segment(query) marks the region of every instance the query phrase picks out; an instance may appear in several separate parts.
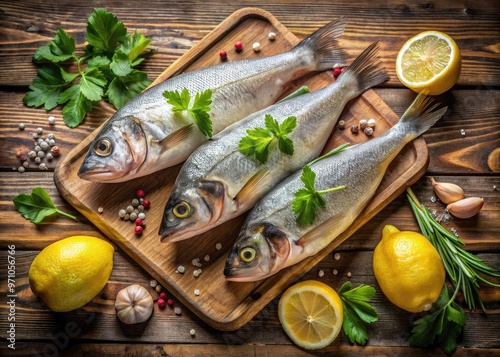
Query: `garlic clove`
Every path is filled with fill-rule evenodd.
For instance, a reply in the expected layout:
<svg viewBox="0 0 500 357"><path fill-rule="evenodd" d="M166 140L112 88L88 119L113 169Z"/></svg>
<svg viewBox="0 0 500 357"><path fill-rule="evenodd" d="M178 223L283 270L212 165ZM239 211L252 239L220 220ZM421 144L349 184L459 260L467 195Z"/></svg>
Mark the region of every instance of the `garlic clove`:
<svg viewBox="0 0 500 357"><path fill-rule="evenodd" d="M436 182L433 177L430 177L434 191L438 197L443 203L448 204L458 201L464 198L464 193L463 189L459 186L455 184L451 183L446 183Z"/></svg>
<svg viewBox="0 0 500 357"><path fill-rule="evenodd" d="M464 219L472 217L480 211L484 204L484 199L477 197L469 197L452 203L447 206L447 210L454 216L458 218L462 218Z"/></svg>
<svg viewBox="0 0 500 357"><path fill-rule="evenodd" d="M132 324L144 322L151 316L154 304L150 294L142 285L134 284L118 292L115 302L115 308L118 318L123 322L127 324Z"/></svg>

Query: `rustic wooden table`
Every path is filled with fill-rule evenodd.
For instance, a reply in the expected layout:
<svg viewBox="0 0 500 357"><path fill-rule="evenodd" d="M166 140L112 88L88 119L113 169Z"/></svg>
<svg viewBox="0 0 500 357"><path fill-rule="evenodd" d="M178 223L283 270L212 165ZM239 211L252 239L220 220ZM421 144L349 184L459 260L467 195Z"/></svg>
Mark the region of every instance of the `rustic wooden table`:
<svg viewBox="0 0 500 357"><path fill-rule="evenodd" d="M95 356L217 356L222 355L261 356L312 355L294 346L281 328L277 314L278 296L244 326L233 332L221 332L211 327L182 305L183 314L179 317L169 308L161 310L157 307L148 323L137 326L124 326L116 317L113 305L117 291L133 283L149 286L150 276L121 250L116 248L113 272L104 290L85 307L70 313L52 313L34 296L28 285L28 271L33 258L48 244L70 235L91 235L107 239L92 223L63 199L54 184L53 176L57 158L48 164L48 172L30 168L22 174L13 169L20 165L16 151L32 149L33 141L30 133L41 127L55 134L63 157L114 112L109 104L96 106L81 126L71 129L63 124L60 107L49 113L23 105L22 99L37 70L31 59L35 50L52 39L60 26L75 37L79 45L83 44L87 19L94 7L104 7L115 14L130 30L137 29L152 40L152 47L158 51L141 66L153 79L236 10L250 6L268 10L297 37L302 38L327 22L342 15L349 20L343 42L352 59L371 42L379 39L383 61L390 75L390 81L374 90L396 114L401 115L416 95L401 85L394 71L396 54L406 39L424 30L433 29L448 33L458 42L463 60L461 76L456 86L440 98L451 108L447 114L424 135L429 151L429 163L426 173L413 187L421 201L431 208L441 209L440 204L431 202L432 190L429 177L460 184L468 196L484 197L485 205L477 217L464 220L453 219L447 228L455 227L467 248L495 268L500 269L500 193L500 137L500 7L496 0L421 2L325 1L321 0L291 1L147 1L75 1L1 0L0 5L0 176L1 180L0 291L0 356ZM343 334L331 345L317 353L349 355L445 355L440 349L417 349L408 347L411 324L416 317L392 305L380 292L371 269L372 251L379 240L383 226L389 223L406 230L418 230L405 195L401 194L378 214L335 250L341 257L336 261L331 253L301 279L318 279L337 289L346 281L349 271L353 285L368 284L377 288L373 303L379 314L379 321L370 326L368 346L353 346ZM480 311L466 311L467 323L455 355L500 355L500 290L484 287L480 291L487 308L486 315ZM25 220L15 209L12 198L20 193L30 193L35 186L44 187L59 208L78 216L76 223L63 217L51 218L38 225ZM15 246L15 307L10 306L7 287L9 246ZM8 347L9 330L13 311L15 319L15 350ZM56 125L48 126L49 115L56 116ZM17 129L20 123L27 125L24 131ZM322 278L317 275L320 269L326 273Z"/></svg>

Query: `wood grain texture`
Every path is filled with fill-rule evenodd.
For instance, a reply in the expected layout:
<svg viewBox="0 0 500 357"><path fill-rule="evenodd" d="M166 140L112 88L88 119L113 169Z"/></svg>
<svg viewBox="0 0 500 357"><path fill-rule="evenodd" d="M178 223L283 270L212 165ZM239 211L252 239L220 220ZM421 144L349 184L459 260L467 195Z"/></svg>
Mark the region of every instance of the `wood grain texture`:
<svg viewBox="0 0 500 357"><path fill-rule="evenodd" d="M28 86L36 72L36 68L30 61L35 50L52 39L60 26L77 39L77 44L83 45L85 38L85 25L93 7L105 7L116 15L131 31L137 29L152 40L152 46L159 49L152 61L146 61L143 68L155 79L171 64L233 12L243 7L259 7L274 14L284 25L301 39L315 29L341 15L350 20L343 40L352 60L374 40L381 40L382 51L391 79L388 86L401 86L394 71L395 56L407 38L429 28L430 23L435 30L446 32L457 41L464 59L459 85L475 86L479 83L488 86L496 86L500 81L499 35L500 13L495 0L477 1L472 4L465 0L457 1L423 2L411 4L390 1L375 5L367 0L354 2L346 0L332 2L328 0L310 2L281 0L272 2L256 1L215 3L198 0L194 1L172 2L152 1L145 6L138 2L128 1L89 1L83 11L71 1L60 1L53 5L41 0L13 1L2 0L2 14L0 25L4 30L0 38L0 85ZM14 76L6 69L16 62L16 72Z"/></svg>
<svg viewBox="0 0 500 357"><path fill-rule="evenodd" d="M128 0L82 0L49 2L40 0L0 0L0 225L0 270L5 271L6 246L13 243L22 256L19 265L20 292L16 350L8 349L6 342L0 344L0 356L56 355L69 356L93 355L120 356L217 356L234 354L246 356L336 355L445 356L440 349L409 349L407 339L414 317L394 307L378 291L375 302L382 319L369 329L370 339L366 347L351 346L345 336L326 349L316 353L306 352L294 346L284 333L277 319L277 297L246 325L237 331L219 333L185 308L182 316L174 316L171 310L156 311L148 324L139 326L122 326L113 315L114 296L119 289L133 283L148 284L150 276L116 245L114 272L107 287L85 308L71 313L53 314L33 297L27 285L27 270L33 258L48 244L70 235L88 234L106 238L103 232L64 200L54 185L53 170L58 161L115 112L109 104L102 104L94 108L80 127L71 130L62 123L60 107L47 114L44 110L24 107L22 98L37 70L31 59L36 49L53 38L59 26L75 36L80 50L84 44L85 24L94 7L106 7L122 20L130 31L137 29L149 37L158 52L141 65L153 80L234 11L247 6L259 7L270 12L296 36L301 39L331 20L344 15L349 21L342 43L353 60L371 41L380 40L383 58L391 77L389 83L374 90L399 117L416 96L398 82L393 69L396 53L407 38L427 29L437 29L448 33L456 39L463 57L463 67L459 82L450 92L440 98L451 109L424 137L428 145L430 159L427 173L413 187L419 198L431 208L442 210L442 204L429 202L432 192L428 175L434 175L437 180L457 183L464 187L467 195L484 197L486 204L478 216L467 220L453 220L447 228L456 227L467 248L498 268L500 249L500 195L492 186L499 186L500 104L500 11L496 0L467 1L463 0L419 1L412 3L390 0L385 2L337 0L204 1L199 0L173 1L151 0L146 4ZM393 224L401 229L418 230L405 196L401 194L334 251L342 256L337 262L330 253L303 278L318 279L318 269L325 269L324 281L337 288L346 279L344 273L351 271L353 284L368 283L378 288L369 269L371 253L385 224ZM467 324L454 356L500 356L499 290L482 287L481 291L488 308L488 315L467 312ZM78 222L54 216L37 226L23 219L14 207L11 197L37 186L45 188L58 206L78 217ZM31 134L38 126L55 133L63 155L49 164L49 171L40 171L33 166L24 175L11 170L20 164L15 156L18 148L31 148ZM63 335L69 321L81 323L81 333L65 340ZM6 330L6 304L0 305L0 331ZM57 116L57 124L50 128L46 122L49 115ZM4 274L0 278L0 293L5 296ZM23 133L17 129L20 122L27 124ZM194 338L188 333L192 327L197 331ZM333 268L343 272L338 275L330 274Z"/></svg>
<svg viewBox="0 0 500 357"><path fill-rule="evenodd" d="M163 208L175 182L180 165L148 176L119 184L99 184L80 179L76 174L99 128L78 145L59 162L55 172L55 183L63 196L145 269L170 290L193 311L211 325L222 330L234 330L246 323L290 283L312 267L328 253L346 239L411 184L423 175L427 166L428 154L425 142L420 138L413 141L394 159L368 207L361 213L354 224L342 234L334 239L322 252L264 281L252 283L237 283L227 282L222 274L227 256L243 222L244 215L238 217L194 238L172 244L160 244L157 232L163 216ZM235 12L161 75L158 82L170 78L176 74L216 64L214 58L220 49L234 43L236 37L248 43L259 42L265 45L259 53L251 51L241 54L230 52L228 58L241 57L249 58L270 55L288 50L300 41L270 14L262 10L250 8ZM348 104L340 118L345 121L347 127L363 118L375 118L377 122L375 136L379 135L397 122L398 118L372 90L368 90L361 96ZM139 239L134 234L129 223L121 221L115 213L128 205L126 197L141 187L147 188L153 209L147 214L146 229ZM370 138L364 134L354 135L348 130L334 130L324 149L325 153L345 142L353 144L366 141ZM323 72L301 81L294 82L291 91L305 83L313 91L324 86L330 78ZM206 255L210 255L210 262L204 263L203 274L194 280L190 263L194 258L202 259ZM265 38L270 31L277 33L278 39L271 43ZM186 274L174 274L179 265L186 266ZM202 296L194 296L193 290L204 287ZM104 207L106 214L96 214L97 207ZM105 192L109 193L105 201L97 198ZM216 243L221 243L223 248L219 251L214 249Z"/></svg>

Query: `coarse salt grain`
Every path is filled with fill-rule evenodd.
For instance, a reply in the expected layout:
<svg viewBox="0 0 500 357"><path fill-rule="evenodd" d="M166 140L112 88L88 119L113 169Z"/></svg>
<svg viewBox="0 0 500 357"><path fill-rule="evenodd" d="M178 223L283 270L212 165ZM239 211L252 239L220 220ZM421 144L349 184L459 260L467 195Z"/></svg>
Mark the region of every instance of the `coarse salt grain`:
<svg viewBox="0 0 500 357"><path fill-rule="evenodd" d="M335 269L333 269L332 273L334 274L332 275L337 275L338 273L339 272Z"/></svg>
<svg viewBox="0 0 500 357"><path fill-rule="evenodd" d="M206 255L205 255L204 259L207 263L210 259L210 256L208 254Z"/></svg>
<svg viewBox="0 0 500 357"><path fill-rule="evenodd" d="M201 267L202 265L200 261L200 258L196 258L192 260L192 265L197 267Z"/></svg>
<svg viewBox="0 0 500 357"><path fill-rule="evenodd" d="M217 243L215 246L216 250L221 250L222 246L222 244L221 243Z"/></svg>
<svg viewBox="0 0 500 357"><path fill-rule="evenodd" d="M195 295L198 296L200 295L200 293L199 289L195 289L194 292Z"/></svg>
<svg viewBox="0 0 500 357"><path fill-rule="evenodd" d="M323 277L324 275L324 271L323 270L319 270L318 275L319 277Z"/></svg>
<svg viewBox="0 0 500 357"><path fill-rule="evenodd" d="M104 210L103 207L99 207L97 211L100 213L103 213Z"/></svg>
<svg viewBox="0 0 500 357"><path fill-rule="evenodd" d="M341 259L340 258L340 254L339 253L335 253L334 255L334 259L337 260Z"/></svg>
<svg viewBox="0 0 500 357"><path fill-rule="evenodd" d="M268 37L269 41L270 39L271 41L276 39L276 34L273 32L269 32Z"/></svg>
<svg viewBox="0 0 500 357"><path fill-rule="evenodd" d="M180 307L175 307L174 309L174 313L177 315L181 315L182 311Z"/></svg>
<svg viewBox="0 0 500 357"><path fill-rule="evenodd" d="M191 336L195 336L196 333L194 329L191 329L190 332Z"/></svg>
<svg viewBox="0 0 500 357"><path fill-rule="evenodd" d="M348 272L347 275L348 279L349 278L352 276L351 272Z"/></svg>
<svg viewBox="0 0 500 357"><path fill-rule="evenodd" d="M177 269L178 272L182 274L183 273L185 272L185 267L183 265L179 265Z"/></svg>

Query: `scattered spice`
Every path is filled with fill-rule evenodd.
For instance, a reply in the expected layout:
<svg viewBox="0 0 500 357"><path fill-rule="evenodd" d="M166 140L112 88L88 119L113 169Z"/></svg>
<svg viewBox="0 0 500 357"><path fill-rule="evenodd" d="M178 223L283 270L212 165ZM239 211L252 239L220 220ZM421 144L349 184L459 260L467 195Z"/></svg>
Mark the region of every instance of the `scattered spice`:
<svg viewBox="0 0 500 357"><path fill-rule="evenodd" d="M158 284L157 280L153 279L150 281L150 286L153 288L155 288Z"/></svg>
<svg viewBox="0 0 500 357"><path fill-rule="evenodd" d="M163 288L162 287L159 283L155 288L155 289L159 294L161 292Z"/></svg>
<svg viewBox="0 0 500 357"><path fill-rule="evenodd" d="M368 121L365 119L361 119L359 122L359 127L362 131L363 130L368 126Z"/></svg>
<svg viewBox="0 0 500 357"><path fill-rule="evenodd" d="M137 190L136 194L137 198L144 198L145 196L145 191L142 189L138 189L140 190Z"/></svg>
<svg viewBox="0 0 500 357"><path fill-rule="evenodd" d="M337 125L338 129L343 130L345 129L345 122L344 120L340 120Z"/></svg>
<svg viewBox="0 0 500 357"><path fill-rule="evenodd" d="M461 132L461 136L465 136L466 134L464 129L461 129L460 134Z"/></svg>
<svg viewBox="0 0 500 357"><path fill-rule="evenodd" d="M202 269L196 269L193 273L194 276L197 277L200 275L201 275L202 271Z"/></svg>
<svg viewBox="0 0 500 357"><path fill-rule="evenodd" d="M338 270L337 269L333 269L332 273L334 274L332 275L337 275L338 274Z"/></svg>
<svg viewBox="0 0 500 357"><path fill-rule="evenodd" d="M169 306L173 306L174 304L174 300L171 298L170 297L167 301L167 305Z"/></svg>
<svg viewBox="0 0 500 357"><path fill-rule="evenodd" d="M191 336L195 336L196 333L194 329L191 329L190 332Z"/></svg>
<svg viewBox="0 0 500 357"><path fill-rule="evenodd" d="M259 52L261 48L261 46L259 42L257 42L253 43L253 47L252 45L254 51L257 52Z"/></svg>
<svg viewBox="0 0 500 357"><path fill-rule="evenodd" d="M276 34L273 32L269 32L268 37L268 39L272 41L276 39Z"/></svg>
<svg viewBox="0 0 500 357"><path fill-rule="evenodd" d="M240 41L236 41L238 42L235 42L234 46L237 51L241 51L243 48L243 43Z"/></svg>
<svg viewBox="0 0 500 357"><path fill-rule="evenodd" d="M182 313L182 311L180 307L175 307L174 309L174 313L177 315L181 315Z"/></svg>
<svg viewBox="0 0 500 357"><path fill-rule="evenodd" d="M200 290L199 289L195 289L194 291L194 295L197 296L201 295L200 294Z"/></svg>
<svg viewBox="0 0 500 357"><path fill-rule="evenodd" d="M183 273L185 272L185 267L183 265L179 265L177 269L178 272L182 274Z"/></svg>
<svg viewBox="0 0 500 357"><path fill-rule="evenodd" d="M208 254L206 255L205 255L204 259L207 263L210 259L210 256Z"/></svg>
<svg viewBox="0 0 500 357"><path fill-rule="evenodd" d="M323 270L319 270L318 273L318 275L320 278L324 276L324 271Z"/></svg>
<svg viewBox="0 0 500 357"><path fill-rule="evenodd" d="M167 292L162 291L159 296L161 298L159 299L163 299L165 300L167 296L166 293Z"/></svg>
<svg viewBox="0 0 500 357"><path fill-rule="evenodd" d="M160 308L164 308L166 305L166 301L163 299L161 298L157 300L157 304Z"/></svg>
<svg viewBox="0 0 500 357"><path fill-rule="evenodd" d="M222 248L222 244L221 243L217 243L215 246L216 250L221 250Z"/></svg>
<svg viewBox="0 0 500 357"><path fill-rule="evenodd" d="M349 278L352 276L351 272L348 272L347 275L348 279Z"/></svg>
<svg viewBox="0 0 500 357"><path fill-rule="evenodd" d="M49 115L48 120L49 125L54 125L56 120L55 116L50 116Z"/></svg>
<svg viewBox="0 0 500 357"><path fill-rule="evenodd" d="M134 230L136 235L141 235L143 232L143 227L141 226L136 226Z"/></svg>
<svg viewBox="0 0 500 357"><path fill-rule="evenodd" d="M19 130L23 131L25 128L25 124L24 123L20 123L18 127L19 129Z"/></svg>
<svg viewBox="0 0 500 357"><path fill-rule="evenodd" d="M226 60L227 58L227 52L223 50L219 52L219 55L222 60Z"/></svg>
<svg viewBox="0 0 500 357"><path fill-rule="evenodd" d="M367 123L368 127L373 127L371 128L375 127L376 123L376 120L372 118L370 119L368 119Z"/></svg>
<svg viewBox="0 0 500 357"><path fill-rule="evenodd" d="M363 130L365 134L365 135L370 136L372 136L374 132L374 131L373 127L367 127Z"/></svg>
<svg viewBox="0 0 500 357"><path fill-rule="evenodd" d="M339 253L335 253L334 255L334 259L337 260L341 259L340 258L340 254Z"/></svg>
<svg viewBox="0 0 500 357"><path fill-rule="evenodd" d="M103 213L104 210L103 207L99 207L98 210L99 213Z"/></svg>
<svg viewBox="0 0 500 357"><path fill-rule="evenodd" d="M337 68L334 68L333 73L334 77L336 78L340 75L342 71L341 70L339 67L335 67Z"/></svg>
<svg viewBox="0 0 500 357"><path fill-rule="evenodd" d="M359 130L359 127L356 125L351 125L350 129L353 134L357 134Z"/></svg>

